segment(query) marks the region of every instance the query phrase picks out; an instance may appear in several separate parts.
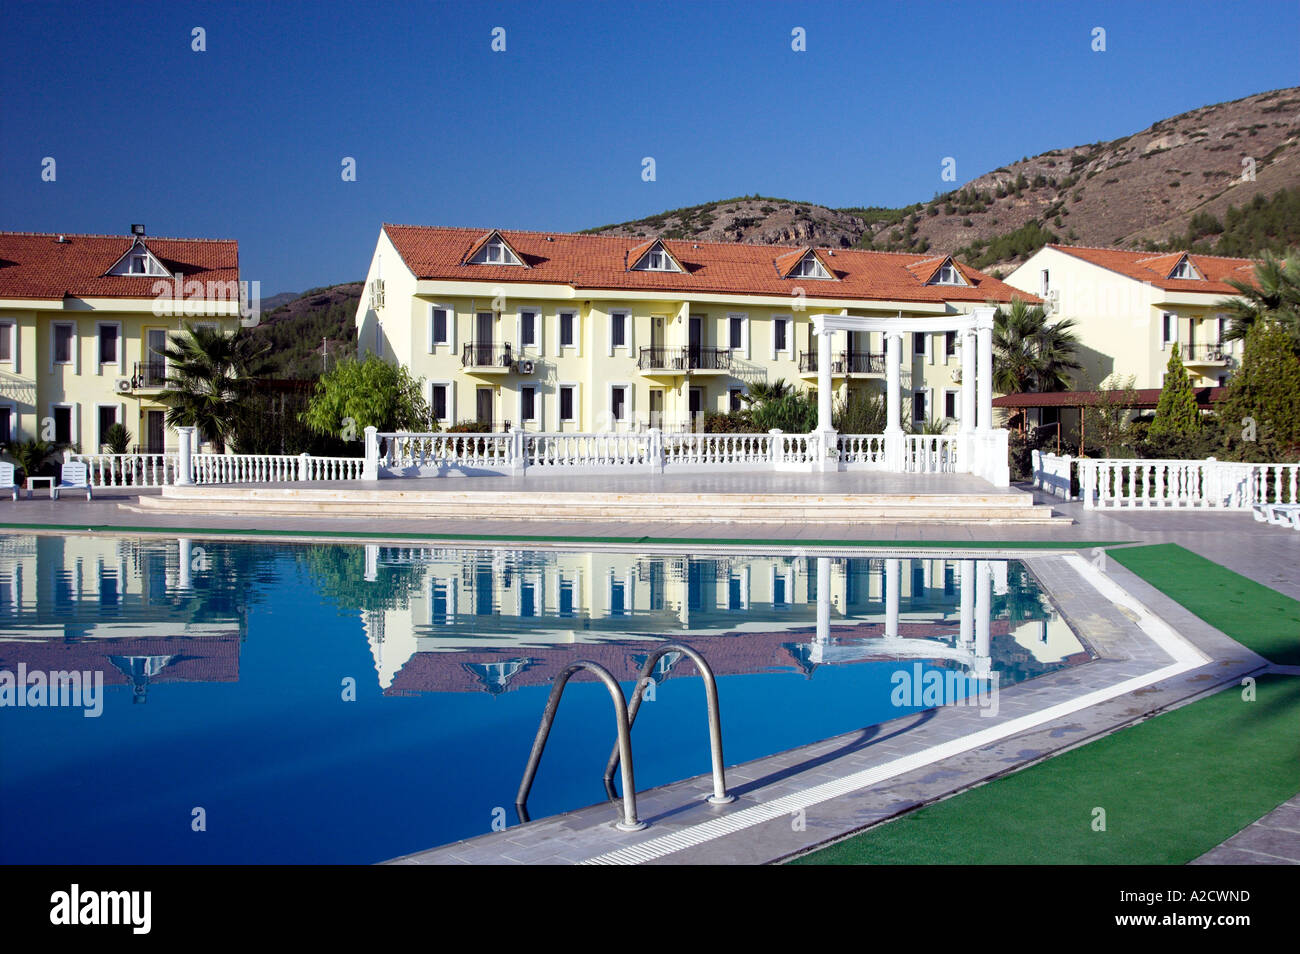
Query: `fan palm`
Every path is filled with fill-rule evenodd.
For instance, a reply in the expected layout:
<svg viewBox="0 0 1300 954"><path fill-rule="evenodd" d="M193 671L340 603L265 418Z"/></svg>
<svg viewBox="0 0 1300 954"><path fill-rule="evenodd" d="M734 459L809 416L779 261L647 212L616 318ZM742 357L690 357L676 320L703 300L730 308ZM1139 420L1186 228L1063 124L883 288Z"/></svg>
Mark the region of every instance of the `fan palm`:
<svg viewBox="0 0 1300 954"><path fill-rule="evenodd" d="M1068 389L1071 372L1082 367L1075 357L1078 340L1073 331L1075 324L1070 318L1050 323L1042 306L1029 306L1023 299L1015 299L1007 311L999 307L994 318L993 345L994 359L993 388L1001 394L1062 391Z"/></svg>
<svg viewBox="0 0 1300 954"><path fill-rule="evenodd" d="M1293 253L1283 259L1266 252L1262 260L1255 265L1254 283L1229 278L1226 282L1240 292L1240 297L1220 300L1216 305L1231 321L1223 336L1225 340L1244 340L1249 329L1256 321L1265 319L1279 322L1289 333L1295 350L1300 355L1300 255Z"/></svg>
<svg viewBox="0 0 1300 954"><path fill-rule="evenodd" d="M268 347L244 334L229 334L212 327L186 325L184 334L170 341L164 352L168 362L167 392L160 399L168 408L165 420L170 427L192 426L221 453L233 436L256 376L265 371Z"/></svg>

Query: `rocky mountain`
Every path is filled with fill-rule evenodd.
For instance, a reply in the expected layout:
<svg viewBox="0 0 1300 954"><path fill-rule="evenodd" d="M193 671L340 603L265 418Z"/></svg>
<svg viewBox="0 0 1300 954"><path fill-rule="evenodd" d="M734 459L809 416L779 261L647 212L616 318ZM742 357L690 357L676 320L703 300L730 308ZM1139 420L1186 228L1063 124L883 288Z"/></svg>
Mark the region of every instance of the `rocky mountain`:
<svg viewBox="0 0 1300 954"><path fill-rule="evenodd" d="M1149 248L1188 234L1189 225L1226 219L1230 205L1239 210L1285 190L1300 190L1300 88L1286 88L1189 111L1117 140L1052 150L988 172L957 189L902 208L828 208L811 203L754 196L713 202L590 230L599 234L676 237L764 244L809 244L900 251L941 251L957 253L980 268L1003 268L1024 258L1050 240L1083 245ZM1293 223L1287 241L1300 241L1300 223Z"/></svg>

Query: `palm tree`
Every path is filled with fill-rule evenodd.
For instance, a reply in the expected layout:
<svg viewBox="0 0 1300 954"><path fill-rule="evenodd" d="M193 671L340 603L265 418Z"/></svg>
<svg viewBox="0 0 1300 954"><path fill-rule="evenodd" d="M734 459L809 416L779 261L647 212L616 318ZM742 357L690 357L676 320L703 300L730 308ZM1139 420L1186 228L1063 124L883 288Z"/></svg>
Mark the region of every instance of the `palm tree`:
<svg viewBox="0 0 1300 954"><path fill-rule="evenodd" d="M770 383L766 382L756 382L749 385L748 392L742 396L742 400L749 405L778 400L791 393L793 388L784 378L780 378Z"/></svg>
<svg viewBox="0 0 1300 954"><path fill-rule="evenodd" d="M1244 340L1249 329L1257 320L1275 320L1285 327L1292 338L1294 350L1300 355L1300 256L1294 252L1280 259L1267 251L1260 262L1256 264L1254 283L1231 279L1225 281L1240 293L1240 297L1220 300L1215 306L1231 319L1223 336L1225 340Z"/></svg>
<svg viewBox="0 0 1300 954"><path fill-rule="evenodd" d="M168 391L159 399L167 405L166 422L171 427L192 426L221 453L233 437L247 398L251 394L254 378L265 371L268 346L240 333L229 334L213 327L185 325L185 335L171 341L163 351L169 363Z"/></svg>
<svg viewBox="0 0 1300 954"><path fill-rule="evenodd" d="M22 442L10 442L3 447L5 451L24 474L24 479L37 475L40 469L56 455L61 445L33 438Z"/></svg>
<svg viewBox="0 0 1300 954"><path fill-rule="evenodd" d="M1070 372L1082 367L1075 357L1078 340L1073 331L1075 324L1071 318L1049 323L1042 305L1029 306L1024 300L1016 298L1008 311L998 307L994 320L993 343L994 361L993 388L1000 393L1067 391L1070 381Z"/></svg>

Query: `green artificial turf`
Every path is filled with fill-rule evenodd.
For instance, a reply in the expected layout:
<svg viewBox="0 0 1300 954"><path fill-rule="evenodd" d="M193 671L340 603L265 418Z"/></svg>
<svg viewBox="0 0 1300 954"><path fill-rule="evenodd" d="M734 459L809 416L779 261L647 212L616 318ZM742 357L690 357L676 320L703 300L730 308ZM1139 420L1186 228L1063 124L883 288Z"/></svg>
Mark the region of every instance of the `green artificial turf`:
<svg viewBox="0 0 1300 954"><path fill-rule="evenodd" d="M1206 558L1174 544L1155 545L1111 550L1106 555L1136 574L1209 624L1275 664L1300 666L1300 602L1221 566Z"/></svg>
<svg viewBox="0 0 1300 954"><path fill-rule="evenodd" d="M1203 854L1300 791L1300 737L1295 730L1300 712L1300 678L1261 677L1255 702L1244 701L1241 687L1231 687L1208 698L1115 733L1051 759L933 805L799 859L795 864L1183 864ZM1094 809L1105 810L1105 831L1094 830Z"/></svg>

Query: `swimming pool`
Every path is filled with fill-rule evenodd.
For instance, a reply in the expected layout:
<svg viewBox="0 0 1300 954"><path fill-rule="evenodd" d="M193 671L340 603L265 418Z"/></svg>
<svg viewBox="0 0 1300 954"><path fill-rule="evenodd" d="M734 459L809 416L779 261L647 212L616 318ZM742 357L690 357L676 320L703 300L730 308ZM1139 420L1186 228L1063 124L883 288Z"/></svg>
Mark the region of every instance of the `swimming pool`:
<svg viewBox="0 0 1300 954"><path fill-rule="evenodd" d="M837 557L243 543L201 539L157 540L97 535L1 535L0 540L0 675L23 673L31 705L16 705L16 688L0 711L0 859L6 863L373 862L489 831L502 817L515 824L514 796L553 677L576 658L595 659L631 689L642 660L665 640L684 641L703 654L718 677L726 762L741 762L928 708L935 700L900 690L900 681L956 672L1007 685L1091 658L1022 562L947 556ZM597 682L574 681L566 693L528 806L534 818L603 801L602 771L614 736L607 691ZM634 728L637 783L640 790L709 771L702 684L689 661L669 654L655 672L656 688ZM37 675L87 672L85 696L30 691Z"/></svg>

